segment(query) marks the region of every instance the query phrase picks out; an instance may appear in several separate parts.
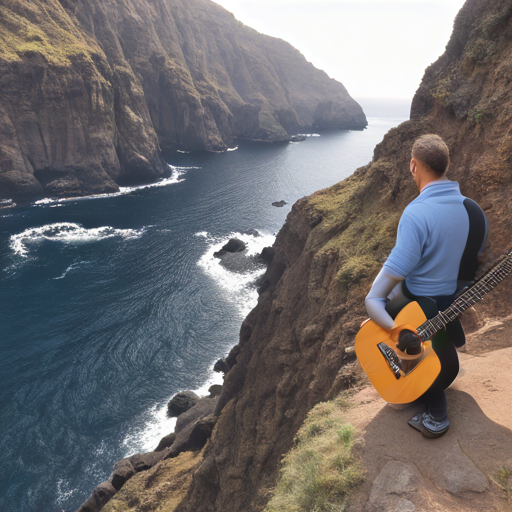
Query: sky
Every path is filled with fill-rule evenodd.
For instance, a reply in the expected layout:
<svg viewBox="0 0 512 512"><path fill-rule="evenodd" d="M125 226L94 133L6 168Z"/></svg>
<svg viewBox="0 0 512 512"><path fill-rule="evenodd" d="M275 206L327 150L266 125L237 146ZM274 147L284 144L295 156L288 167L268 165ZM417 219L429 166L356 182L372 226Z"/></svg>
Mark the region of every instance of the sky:
<svg viewBox="0 0 512 512"><path fill-rule="evenodd" d="M262 33L282 38L290 43L305 55L306 59L343 84L353 98L412 98L421 81L425 68L433 62L443 53L452 31L453 21L465 0L214 0L234 14L236 18Z"/></svg>

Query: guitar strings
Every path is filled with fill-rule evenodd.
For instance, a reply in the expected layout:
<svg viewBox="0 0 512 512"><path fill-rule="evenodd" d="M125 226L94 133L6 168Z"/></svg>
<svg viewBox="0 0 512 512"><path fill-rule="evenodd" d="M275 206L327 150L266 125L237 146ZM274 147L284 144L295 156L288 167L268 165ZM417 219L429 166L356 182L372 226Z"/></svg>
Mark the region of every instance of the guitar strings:
<svg viewBox="0 0 512 512"><path fill-rule="evenodd" d="M508 253L495 263L491 269L470 288L465 292L448 308L431 319L423 323L417 330L420 337L423 341L429 339L449 322L454 320L470 307L478 302L498 284L512 272L512 259Z"/></svg>

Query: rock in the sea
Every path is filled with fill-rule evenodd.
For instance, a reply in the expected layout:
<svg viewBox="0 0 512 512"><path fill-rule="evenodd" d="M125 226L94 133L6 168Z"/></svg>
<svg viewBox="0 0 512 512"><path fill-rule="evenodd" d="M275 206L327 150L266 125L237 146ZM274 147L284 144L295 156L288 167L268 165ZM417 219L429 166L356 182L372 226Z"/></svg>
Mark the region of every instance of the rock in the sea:
<svg viewBox="0 0 512 512"><path fill-rule="evenodd" d="M196 405L199 400L199 396L192 391L188 390L189 391L184 391L177 394L172 398L168 404L168 413L170 417L175 417L180 415L191 408Z"/></svg>
<svg viewBox="0 0 512 512"><path fill-rule="evenodd" d="M286 201L282 200L280 201L274 202L273 201L272 206L277 207L282 207L287 204L289 204Z"/></svg>
<svg viewBox="0 0 512 512"><path fill-rule="evenodd" d="M302 134L298 134L296 135L292 135L290 138L290 142L301 142L306 140L307 139L306 135Z"/></svg>
<svg viewBox="0 0 512 512"><path fill-rule="evenodd" d="M261 234L255 229L250 229L245 231L242 233L256 237L261 237Z"/></svg>
<svg viewBox="0 0 512 512"><path fill-rule="evenodd" d="M227 253L235 253L244 251L246 248L246 244L242 241L236 238L231 238L221 249L221 250L214 253L214 257L219 257L219 258L223 255Z"/></svg>
<svg viewBox="0 0 512 512"><path fill-rule="evenodd" d="M276 250L272 247L264 247L262 251L259 256L259 259L263 260L267 265L270 265L275 255Z"/></svg>

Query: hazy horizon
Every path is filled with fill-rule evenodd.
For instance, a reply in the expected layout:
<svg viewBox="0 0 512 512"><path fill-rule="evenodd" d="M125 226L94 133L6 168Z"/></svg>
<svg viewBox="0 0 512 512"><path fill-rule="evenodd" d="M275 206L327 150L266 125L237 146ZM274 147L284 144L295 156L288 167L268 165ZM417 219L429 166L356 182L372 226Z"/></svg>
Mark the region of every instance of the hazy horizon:
<svg viewBox="0 0 512 512"><path fill-rule="evenodd" d="M465 0L249 0L213 0L235 15L238 20L262 33L281 38L290 43L318 68L323 70L331 77L341 82L355 99L375 98L390 99L411 99L421 82L425 69L442 55L451 35L454 19Z"/></svg>

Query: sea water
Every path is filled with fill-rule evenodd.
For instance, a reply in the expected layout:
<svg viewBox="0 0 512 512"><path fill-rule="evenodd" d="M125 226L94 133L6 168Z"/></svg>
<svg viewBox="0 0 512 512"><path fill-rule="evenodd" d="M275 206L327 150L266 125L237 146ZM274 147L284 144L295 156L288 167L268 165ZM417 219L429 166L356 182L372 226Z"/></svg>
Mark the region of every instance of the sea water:
<svg viewBox="0 0 512 512"><path fill-rule="evenodd" d="M132 454L155 449L161 437L173 431L175 420L166 417L166 404L176 392L190 388L205 396L211 383L222 383L222 376L213 372L211 366L237 343L241 321L258 302L254 282L266 269L255 257L264 247L272 244L295 200L338 182L372 159L373 149L387 131L409 117L408 101L362 101L370 125L363 131L327 131L308 136L304 142L274 145L241 143L236 151L221 153L181 153L169 158L172 177L150 186L121 189L120 193L88 198L38 201L34 204L0 210L0 449L0 511L5 512L55 512L75 510L99 483L107 479L116 461ZM212 255L234 236L247 243L247 251L226 265ZM288 203L280 209L271 204L282 199Z"/></svg>

